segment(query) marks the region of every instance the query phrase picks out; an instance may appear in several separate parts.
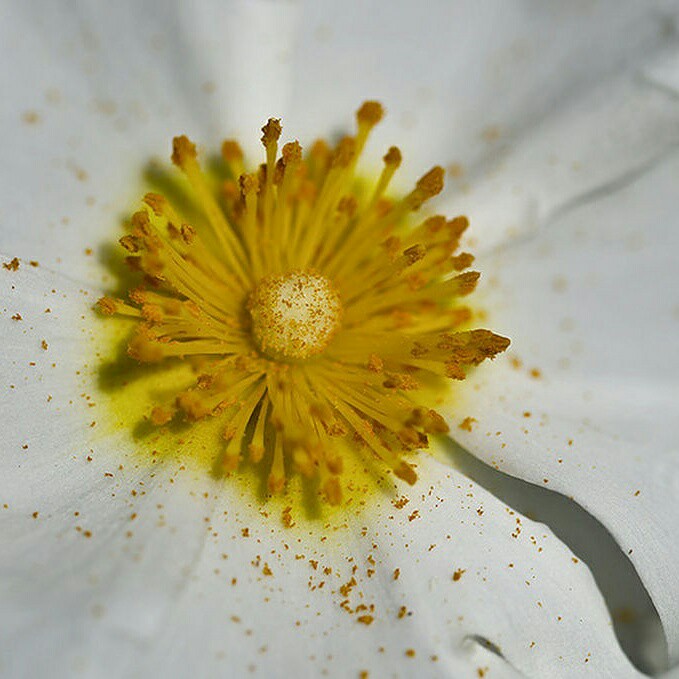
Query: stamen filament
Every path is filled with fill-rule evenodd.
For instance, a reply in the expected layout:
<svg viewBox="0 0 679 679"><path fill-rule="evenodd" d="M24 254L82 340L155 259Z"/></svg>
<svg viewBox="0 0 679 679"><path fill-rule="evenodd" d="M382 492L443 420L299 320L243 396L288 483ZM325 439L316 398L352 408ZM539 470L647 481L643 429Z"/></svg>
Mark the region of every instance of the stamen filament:
<svg viewBox="0 0 679 679"><path fill-rule="evenodd" d="M474 314L461 300L475 289L480 274L469 270L474 257L458 250L468 219L434 216L416 221L411 215L442 190L444 169L437 166L420 178L412 191L399 199L386 196L402 158L399 149L392 145L372 189L360 190L355 169L372 130L384 114L378 102L365 102L356 115L356 134L342 138L333 150L324 140L315 143L305 157L297 141L280 145L280 120L271 117L261 130L266 159L259 168L246 167L241 146L229 139L221 147L227 178L217 182L200 168L195 147L184 135L174 138L172 160L186 177L201 216L192 224L167 198L152 192L143 197L144 208L131 217L131 231L120 240L132 269L145 275L141 286L130 291L128 301L106 296L97 303L102 314L130 318L136 327L128 343L128 354L138 362L173 366L184 360L195 373L195 383L152 407L148 420L160 427L181 416L195 426L207 419L218 421L223 435L213 458L215 473L232 472L240 466L244 451L254 465L270 459L267 486L271 493L281 492L290 473L310 480L328 504L339 504L343 493L340 478L351 449L380 461L399 479L413 485L418 475L404 456L428 446L430 437L446 433L448 426L429 404L444 394L443 380L463 379L471 368L505 350L510 341L487 330L466 330Z"/></svg>

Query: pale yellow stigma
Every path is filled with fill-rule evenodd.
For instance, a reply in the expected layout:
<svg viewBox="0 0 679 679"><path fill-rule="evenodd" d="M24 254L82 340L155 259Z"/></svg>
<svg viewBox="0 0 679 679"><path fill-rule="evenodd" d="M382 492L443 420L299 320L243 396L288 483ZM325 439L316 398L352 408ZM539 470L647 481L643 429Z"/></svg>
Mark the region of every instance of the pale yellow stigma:
<svg viewBox="0 0 679 679"><path fill-rule="evenodd" d="M252 320L252 333L258 347L265 355L276 359L301 360L322 353L340 327L342 307L339 295L330 280L321 275L299 271L295 271L284 275L267 277L260 282L250 297L248 307Z"/></svg>

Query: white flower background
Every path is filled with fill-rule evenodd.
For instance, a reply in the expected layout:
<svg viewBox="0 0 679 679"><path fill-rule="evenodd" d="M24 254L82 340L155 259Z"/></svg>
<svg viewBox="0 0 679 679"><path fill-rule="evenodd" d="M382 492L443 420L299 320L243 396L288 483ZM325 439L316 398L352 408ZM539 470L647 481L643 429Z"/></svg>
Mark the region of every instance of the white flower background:
<svg viewBox="0 0 679 679"><path fill-rule="evenodd" d="M679 656L679 1L641 0L475 0L452 2L154 0L113 2L28 0L0 6L0 131L0 260L22 259L18 271L0 269L0 677L258 676L423 677L628 677L671 670ZM306 141L344 129L361 100L379 98L389 111L369 147L373 162L394 142L404 151L403 187L434 164L459 165L435 209L471 217L470 240L483 276L479 302L488 310L488 327L513 339L510 354L479 370L462 387L463 405L448 412L454 439L445 461L423 458L408 507L398 510L387 496L371 511L310 530L306 523L287 530L232 485L164 463L147 469L128 463L136 445L127 431L106 435L88 422L106 417L105 409L86 407L84 390L98 401L92 366L92 304L111 282L98 250L118 235L120 221L144 190L141 175L150 158L168 156L171 136L184 132L207 148L233 135L259 160L259 128L271 114L283 118L284 137ZM358 623L361 603L371 611L372 625ZM467 415L477 420L470 433L456 426Z"/></svg>

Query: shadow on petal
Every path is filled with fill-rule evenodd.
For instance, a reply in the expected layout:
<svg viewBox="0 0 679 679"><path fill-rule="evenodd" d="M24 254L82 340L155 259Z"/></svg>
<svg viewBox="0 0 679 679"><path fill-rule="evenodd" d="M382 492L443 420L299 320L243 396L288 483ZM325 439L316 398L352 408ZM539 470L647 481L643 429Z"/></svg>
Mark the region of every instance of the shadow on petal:
<svg viewBox="0 0 679 679"><path fill-rule="evenodd" d="M480 461L451 439L446 446L446 453L456 468L517 511L536 521L546 524L589 568L601 592L611 616L618 641L631 662L641 671L653 675L666 670L668 665L668 648L658 613L647 591L632 564L608 531L600 522L572 500L558 493L529 483L496 470Z"/></svg>

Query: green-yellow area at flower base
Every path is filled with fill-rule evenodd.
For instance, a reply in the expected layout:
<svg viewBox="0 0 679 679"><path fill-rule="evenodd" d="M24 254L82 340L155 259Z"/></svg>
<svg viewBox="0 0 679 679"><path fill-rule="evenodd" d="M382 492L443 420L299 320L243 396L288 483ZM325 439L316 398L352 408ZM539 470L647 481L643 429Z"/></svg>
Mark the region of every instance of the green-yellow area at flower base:
<svg viewBox="0 0 679 679"><path fill-rule="evenodd" d="M97 319L92 338L97 360L88 364L96 366L97 402L100 407L97 421L96 438L127 436L132 453L124 459L125 464L151 470L157 465L170 466L179 473L210 478L216 487L225 480L242 501L290 525L306 525L329 520L338 520L348 513L357 517L384 500L398 502L398 498L418 490L395 478L382 467L379 460L353 445L344 445L345 479L343 502L339 505L331 505L323 501L316 481L293 471L283 492L271 494L267 486L267 459L256 465L245 459L236 471L225 473L218 463L224 443L222 435L223 425L219 417L206 418L194 423L180 420L161 426L153 425L151 414L159 399L180 389L190 387L195 381L195 371L189 362L178 360L169 365L153 366L140 363L127 355L126 347L135 324L124 318L115 317L105 320ZM440 383L426 393L427 401L450 405L456 398L454 384ZM440 449L433 440L432 450L420 451L410 458L415 469Z"/></svg>
<svg viewBox="0 0 679 679"><path fill-rule="evenodd" d="M224 442L222 435L223 424L218 417L205 418L196 423L181 420L161 426L154 425L149 415L162 395L175 393L177 389L188 388L195 382L195 372L189 363L180 361L154 369L139 363L126 355L125 348L133 327L126 319L112 319L97 326L97 348L102 366L99 372L99 397L109 417L98 420L98 436L126 432L134 449L132 461L141 467L164 463L188 473L205 475L217 482L225 478L237 486L244 501L261 505L273 514L281 514L289 505L296 522L305 518L313 520L352 508L362 512L375 494L394 496L398 495L398 484L373 461L357 454L351 446L346 447L346 474L349 481L345 488L344 504L339 508L320 502L317 483L309 482L300 474L292 474L283 492L271 494L267 487L267 459L260 465L249 463L246 458L237 471L225 472L218 465Z"/></svg>
<svg viewBox="0 0 679 679"><path fill-rule="evenodd" d="M100 299L99 311L110 318L102 327L102 346L110 346L109 362L102 367L100 385L109 394L115 427L127 429L151 460L170 457L184 464L197 464L216 478L238 478L258 501L304 504L307 516L321 514L320 505L361 507L374 492L394 493L399 484L416 485L418 453L449 428L435 408L448 400L450 380L463 380L468 370L505 349L510 341L487 330L470 329L475 314L463 300L475 288L480 274L468 270L474 257L458 250L468 219L434 215L415 219L412 214L443 188L443 169L434 167L403 197L389 198L386 190L402 159L395 146L384 157L384 169L373 183L357 179L356 164L370 132L383 116L381 104L366 101L357 113L357 134L340 140L334 149L321 140L304 156L298 142L285 143L278 157L279 121L272 118L262 129L267 162L250 174L237 142L224 141L220 172L204 173L195 147L185 136L174 139L172 160L186 178L176 195L145 194L142 209L132 215L129 234L120 239L133 277L121 276L118 294Z"/></svg>

